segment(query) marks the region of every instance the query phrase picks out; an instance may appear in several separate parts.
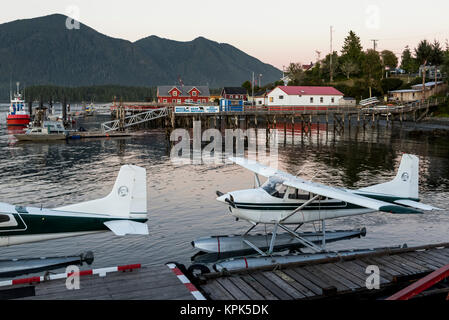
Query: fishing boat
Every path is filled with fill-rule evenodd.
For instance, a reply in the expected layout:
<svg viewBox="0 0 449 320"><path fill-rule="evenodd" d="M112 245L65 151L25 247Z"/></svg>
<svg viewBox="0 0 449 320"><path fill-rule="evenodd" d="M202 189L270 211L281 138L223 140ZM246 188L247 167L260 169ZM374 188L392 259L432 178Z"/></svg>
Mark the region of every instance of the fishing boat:
<svg viewBox="0 0 449 320"><path fill-rule="evenodd" d="M30 121L30 114L26 111L25 106L25 102L22 95L19 91L19 81L17 84L17 91L14 96L10 98L10 109L6 119L7 119L7 126L20 126L24 127L28 125Z"/></svg>
<svg viewBox="0 0 449 320"><path fill-rule="evenodd" d="M42 126L37 126L31 127L23 134L15 134L14 136L20 141L37 141L35 142L44 141L65 140L68 136L68 131L64 127L62 122L57 121L43 121Z"/></svg>

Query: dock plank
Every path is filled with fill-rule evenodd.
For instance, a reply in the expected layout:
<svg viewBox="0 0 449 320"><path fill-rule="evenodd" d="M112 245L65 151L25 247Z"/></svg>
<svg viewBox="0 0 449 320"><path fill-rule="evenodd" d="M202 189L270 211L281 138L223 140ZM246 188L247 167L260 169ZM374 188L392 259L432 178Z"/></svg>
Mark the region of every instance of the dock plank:
<svg viewBox="0 0 449 320"><path fill-rule="evenodd" d="M404 259L411 261L420 265L424 267L425 268L433 270L439 269L439 268L441 265L442 264L428 259L420 259L418 255L414 255L411 253L408 254L403 254L400 256Z"/></svg>
<svg viewBox="0 0 449 320"><path fill-rule="evenodd" d="M430 272L434 270L427 267L423 266L415 261L409 260L411 259L406 259L400 255L396 255L395 258L396 259L399 261L403 262L404 264L412 267L420 271L421 272Z"/></svg>
<svg viewBox="0 0 449 320"><path fill-rule="evenodd" d="M422 272L419 267L414 266L410 263L405 262L401 260L399 255L392 255L388 256L385 256L379 259L381 259L386 260L393 264L394 264L401 267L402 268L408 270L413 276L413 274L417 274Z"/></svg>
<svg viewBox="0 0 449 320"><path fill-rule="evenodd" d="M356 281L352 281L353 276L345 272L339 272L339 271L335 265L331 264L324 264L322 265L317 265L316 267L320 270L324 272L328 275L332 277L346 286L350 289L353 290L360 288L360 286L358 279Z"/></svg>
<svg viewBox="0 0 449 320"><path fill-rule="evenodd" d="M263 275L266 277L280 288L285 292L295 299L302 299L306 297L306 296L286 282L285 280L281 278L273 272L263 272Z"/></svg>
<svg viewBox="0 0 449 320"><path fill-rule="evenodd" d="M255 290L240 277L230 277L229 279L237 286L252 300L265 300L265 298Z"/></svg>
<svg viewBox="0 0 449 320"><path fill-rule="evenodd" d="M367 265L363 268L362 265L358 264L353 261L346 261L344 262L340 262L336 263L336 266L349 270L353 270L353 275L359 278L364 284L366 280L366 279L369 275L366 273L366 269ZM382 273L379 275L380 279L380 283L383 284L390 283L393 278L391 275L380 272Z"/></svg>
<svg viewBox="0 0 449 320"><path fill-rule="evenodd" d="M241 275L240 278L253 288L261 295L263 296L265 300L279 300L279 298L272 293L263 286L255 279L249 275Z"/></svg>
<svg viewBox="0 0 449 320"><path fill-rule="evenodd" d="M235 298L227 291L216 281L211 281L206 284L203 284L201 287L212 300L235 300Z"/></svg>
<svg viewBox="0 0 449 320"><path fill-rule="evenodd" d="M389 266L370 259L371 258L364 258L360 260L354 260L353 262L360 265L366 269L367 266L371 265L375 265L379 267L380 272L381 276L382 274L389 275L392 279L395 277L402 275L402 273L394 268L389 267Z"/></svg>
<svg viewBox="0 0 449 320"><path fill-rule="evenodd" d="M239 289L228 277L223 277L225 278L220 278L215 281L219 282L236 300L250 300L248 296Z"/></svg>
<svg viewBox="0 0 449 320"><path fill-rule="evenodd" d="M429 251L425 254L431 257L429 258L437 261L440 261L445 265L449 264L449 257L447 257L445 253L441 250L437 250L435 251Z"/></svg>
<svg viewBox="0 0 449 320"><path fill-rule="evenodd" d="M302 269L309 272L313 274L322 279L327 283L328 283L327 287L333 286L334 287L339 291L345 292L346 291L350 291L351 289L343 283L327 274L325 273L327 272L323 272L318 268L316 268L316 265L311 266L307 266Z"/></svg>
<svg viewBox="0 0 449 320"><path fill-rule="evenodd" d="M314 293L300 282L297 281L284 272L280 270L278 270L274 271L274 273L283 280L297 290L307 298L315 295Z"/></svg>
<svg viewBox="0 0 449 320"><path fill-rule="evenodd" d="M387 260L383 256L381 257L371 257L366 260L372 261L372 264L375 265L388 267L391 270L387 272L393 271L397 272L396 273L396 276L410 275L415 273L397 264L392 263L391 261Z"/></svg>
<svg viewBox="0 0 449 320"><path fill-rule="evenodd" d="M294 279L299 283L300 283L305 287L307 288L316 295L321 295L323 294L323 290L318 286L311 281L307 279L292 269L285 269L281 271L288 275Z"/></svg>
<svg viewBox="0 0 449 320"><path fill-rule="evenodd" d="M297 273L316 285L320 288L322 292L332 286L331 284L325 282L323 279L316 275L312 272L312 273L305 269L301 267L299 268L294 268L293 270Z"/></svg>
<svg viewBox="0 0 449 320"><path fill-rule="evenodd" d="M253 274L252 273L252 277L269 291L280 299L283 300L292 300L293 298L266 277L261 273L263 272L257 272Z"/></svg>

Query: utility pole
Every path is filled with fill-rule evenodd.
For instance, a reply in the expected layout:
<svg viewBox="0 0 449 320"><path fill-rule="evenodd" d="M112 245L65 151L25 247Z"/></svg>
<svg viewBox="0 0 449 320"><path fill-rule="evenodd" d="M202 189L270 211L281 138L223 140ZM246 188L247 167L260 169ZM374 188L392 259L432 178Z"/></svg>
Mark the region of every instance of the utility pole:
<svg viewBox="0 0 449 320"><path fill-rule="evenodd" d="M377 42L380 40L376 39L371 39L372 42L373 40L373 48L375 52L377 47Z"/></svg>
<svg viewBox="0 0 449 320"><path fill-rule="evenodd" d="M252 105L254 108L254 80L255 82L254 77L254 70L252 73Z"/></svg>
<svg viewBox="0 0 449 320"><path fill-rule="evenodd" d="M330 82L333 82L333 70L332 65L333 61L333 26L330 26Z"/></svg>

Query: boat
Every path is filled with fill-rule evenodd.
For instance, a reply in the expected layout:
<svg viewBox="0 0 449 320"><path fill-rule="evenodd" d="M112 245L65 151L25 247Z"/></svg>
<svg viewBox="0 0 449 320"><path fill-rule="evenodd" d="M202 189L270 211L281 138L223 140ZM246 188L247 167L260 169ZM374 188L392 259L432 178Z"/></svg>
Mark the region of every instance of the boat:
<svg viewBox="0 0 449 320"><path fill-rule="evenodd" d="M14 136L20 141L46 141L63 140L67 139L68 135L68 131L63 126L62 122L56 121L43 121L42 126L35 126L28 128L24 134L15 134Z"/></svg>
<svg viewBox="0 0 449 320"><path fill-rule="evenodd" d="M92 102L91 104L87 106L85 104L83 107L83 115L86 116L91 116L95 115L96 111L94 106Z"/></svg>
<svg viewBox="0 0 449 320"><path fill-rule="evenodd" d="M19 81L17 84L17 91L14 95L14 97L10 99L10 109L6 119L7 119L7 126L20 126L25 127L29 124L30 120L30 114L26 111L25 106L25 102L22 95L19 91Z"/></svg>

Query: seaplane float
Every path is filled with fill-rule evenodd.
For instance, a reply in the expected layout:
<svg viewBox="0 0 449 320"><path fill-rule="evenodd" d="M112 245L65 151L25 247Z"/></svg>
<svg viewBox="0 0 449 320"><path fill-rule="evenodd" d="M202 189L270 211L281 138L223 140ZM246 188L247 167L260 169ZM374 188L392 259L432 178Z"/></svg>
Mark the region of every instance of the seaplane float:
<svg viewBox="0 0 449 320"><path fill-rule="evenodd" d="M415 155L403 154L396 177L391 181L355 190L334 187L303 179L245 158L228 158L233 162L255 173L255 188L225 193L217 191L218 201L228 206L231 215L237 219L249 222L251 226L243 235L202 237L192 242L193 247L200 250L192 259L195 264L190 267L204 271L203 267L215 261L213 267L216 271L239 269L318 259L340 255L360 254L364 252L351 250L338 252L330 252L326 250L326 243L365 236L366 229L326 231L326 220L371 213L379 211L394 214L420 214L424 211L440 209L420 202L418 190L419 168L419 160ZM321 222L321 230L317 232L297 232L303 224ZM258 225L273 226L272 234L249 234ZM275 253L289 249L290 253L286 255L275 255ZM266 183L261 184L259 176L267 177ZM309 249L309 253L296 253L305 248ZM285 233L277 233L281 228Z"/></svg>
<svg viewBox="0 0 449 320"><path fill-rule="evenodd" d="M51 209L31 207L16 206L0 202L0 246L8 246L41 241L105 232L111 232L117 236L132 235L148 235L147 216L147 208L146 169L131 165L125 165L121 168L112 190L106 197L99 199L60 207ZM89 252L80 256L28 259L14 261L8 260L0 260L0 277L29 273L78 262L93 262L93 254Z"/></svg>

